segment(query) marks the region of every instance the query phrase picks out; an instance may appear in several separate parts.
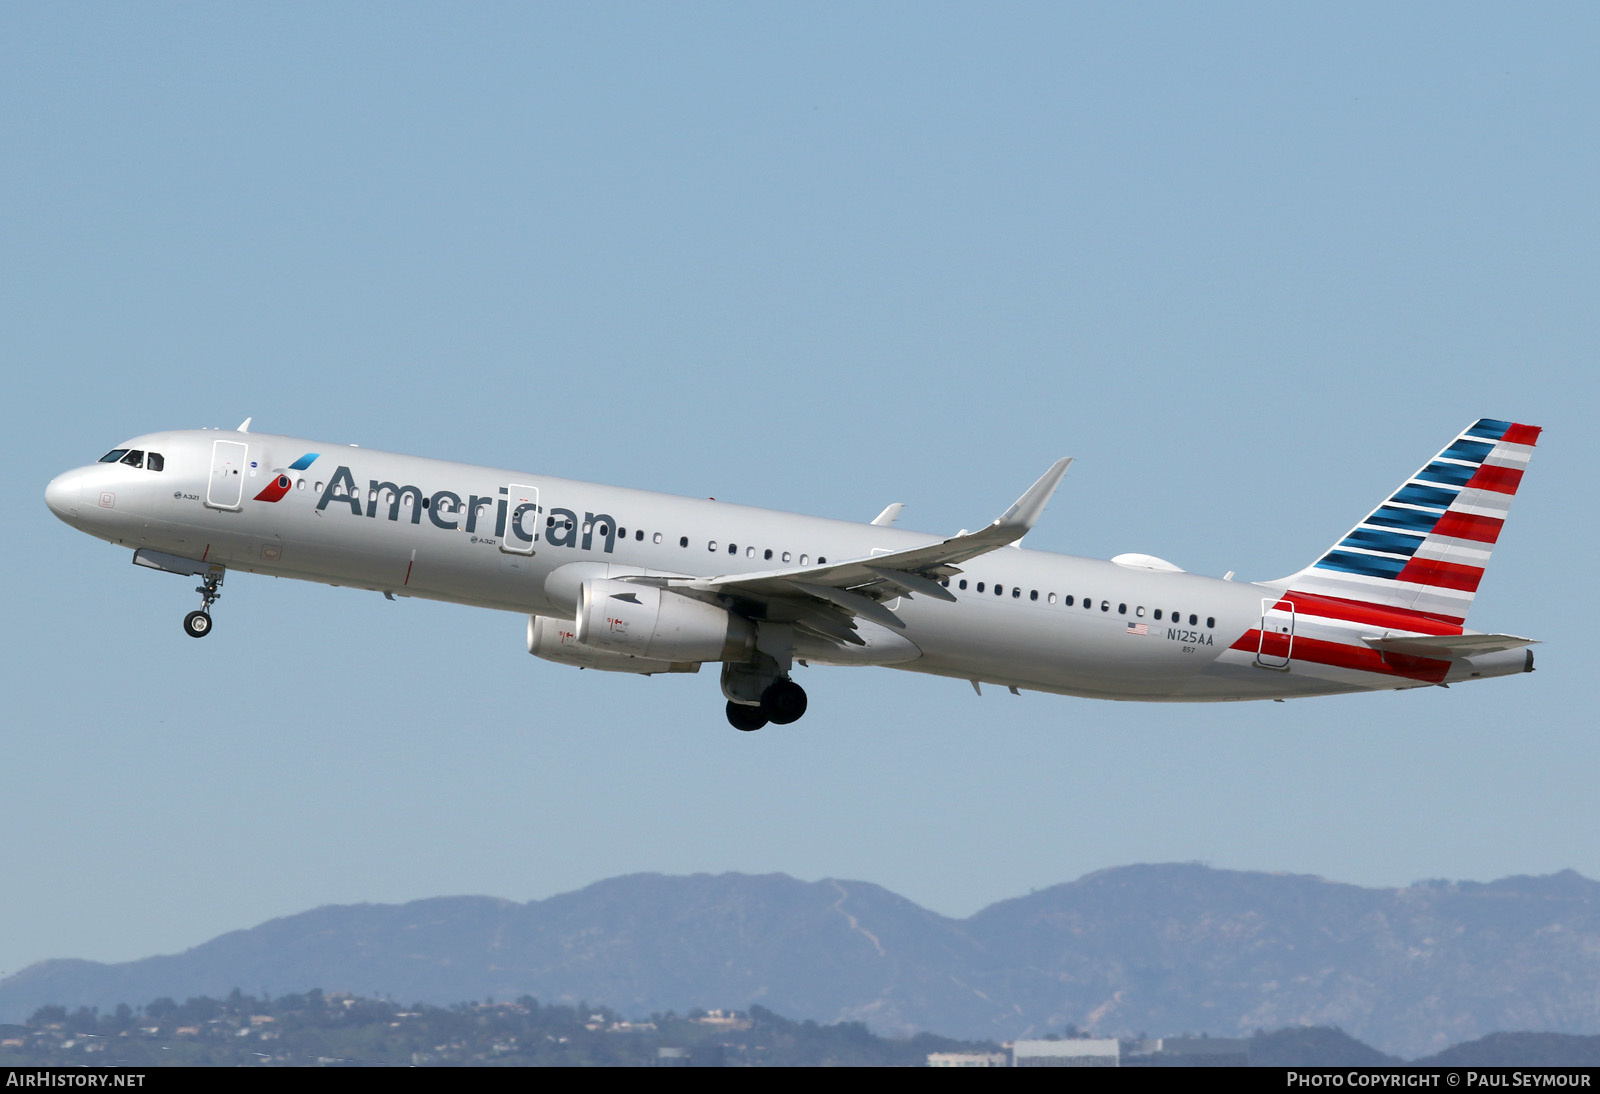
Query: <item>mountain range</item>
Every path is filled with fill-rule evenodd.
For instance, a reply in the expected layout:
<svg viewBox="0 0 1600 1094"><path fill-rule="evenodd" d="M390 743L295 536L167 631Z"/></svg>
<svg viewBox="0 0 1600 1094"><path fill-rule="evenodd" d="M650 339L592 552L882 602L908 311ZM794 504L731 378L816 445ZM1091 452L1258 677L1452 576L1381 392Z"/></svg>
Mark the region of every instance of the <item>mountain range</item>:
<svg viewBox="0 0 1600 1094"><path fill-rule="evenodd" d="M443 897L396 905L327 906L217 937L183 953L114 964L72 960L42 961L0 981L0 1022L20 1022L41 1005L100 1007L231 992L278 995L317 989L437 1004L533 996L544 1002L600 1002L628 1015L759 1005L798 1019L863 1021L877 1031L1005 1040L1076 1028L1103 1036L1242 1035L1289 1026L1333 1026L1389 1053L1414 1058L1502 1030L1600 1033L1600 884L1572 872L1483 883L1428 881L1397 889L1368 889L1307 876L1219 870L1193 864L1121 866L992 905L965 919L943 917L871 883L830 879L808 883L783 875L629 875L539 901L521 903L486 897Z"/></svg>

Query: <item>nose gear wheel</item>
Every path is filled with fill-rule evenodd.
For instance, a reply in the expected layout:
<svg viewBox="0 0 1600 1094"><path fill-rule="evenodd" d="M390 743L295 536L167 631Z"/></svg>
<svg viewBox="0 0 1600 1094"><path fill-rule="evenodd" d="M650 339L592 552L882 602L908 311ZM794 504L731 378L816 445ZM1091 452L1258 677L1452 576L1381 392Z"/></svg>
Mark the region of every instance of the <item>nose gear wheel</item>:
<svg viewBox="0 0 1600 1094"><path fill-rule="evenodd" d="M203 605L201 609L189 613L184 617L183 628L188 635L195 638L202 638L210 633L213 625L210 615L210 608L220 597L219 586L221 582L220 573L208 573L203 579L203 584L194 590L202 595Z"/></svg>

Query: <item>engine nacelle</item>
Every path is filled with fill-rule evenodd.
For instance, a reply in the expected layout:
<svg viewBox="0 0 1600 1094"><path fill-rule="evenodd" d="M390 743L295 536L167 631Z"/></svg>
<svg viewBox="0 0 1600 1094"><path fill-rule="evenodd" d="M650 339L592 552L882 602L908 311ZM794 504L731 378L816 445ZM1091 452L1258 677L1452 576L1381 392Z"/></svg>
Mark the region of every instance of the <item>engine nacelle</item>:
<svg viewBox="0 0 1600 1094"><path fill-rule="evenodd" d="M742 661L749 657L755 646L755 625L717 605L650 585L611 579L596 579L583 582L576 620L578 642L592 649L662 661Z"/></svg>
<svg viewBox="0 0 1600 1094"><path fill-rule="evenodd" d="M692 673L700 671L700 663L662 661L591 649L579 642L574 624L568 621L530 615L527 630L528 649L531 654L556 663L600 670L648 675L658 673Z"/></svg>

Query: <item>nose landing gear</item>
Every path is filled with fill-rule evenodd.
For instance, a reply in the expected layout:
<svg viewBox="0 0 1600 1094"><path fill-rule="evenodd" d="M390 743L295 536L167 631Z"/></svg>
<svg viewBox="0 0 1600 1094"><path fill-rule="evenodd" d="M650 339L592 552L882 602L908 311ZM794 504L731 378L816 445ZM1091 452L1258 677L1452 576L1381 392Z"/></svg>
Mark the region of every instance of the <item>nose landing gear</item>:
<svg viewBox="0 0 1600 1094"><path fill-rule="evenodd" d="M183 576L200 576L203 583L194 590L202 595L202 608L187 614L183 622L184 631L191 637L200 638L210 633L213 625L210 615L210 608L220 597L220 588L225 575L224 565L170 554L145 548L134 551L133 563L138 566Z"/></svg>
<svg viewBox="0 0 1600 1094"><path fill-rule="evenodd" d="M195 589L202 595L203 605L201 609L189 613L184 617L183 626L185 631L190 637L201 638L210 633L213 625L210 615L210 608L220 597L219 587L223 576L219 570L205 574L203 584Z"/></svg>

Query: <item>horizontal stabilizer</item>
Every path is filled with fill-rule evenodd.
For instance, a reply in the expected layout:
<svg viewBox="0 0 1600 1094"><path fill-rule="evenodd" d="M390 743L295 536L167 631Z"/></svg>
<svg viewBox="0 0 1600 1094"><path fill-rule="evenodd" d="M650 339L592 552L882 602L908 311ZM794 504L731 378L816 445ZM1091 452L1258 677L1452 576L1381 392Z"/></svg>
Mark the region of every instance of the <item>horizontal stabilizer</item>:
<svg viewBox="0 0 1600 1094"><path fill-rule="evenodd" d="M1427 657L1465 657L1507 650L1537 644L1537 640L1512 635L1496 634L1462 634L1458 635L1422 635L1389 637L1371 636L1362 638L1365 643L1378 650Z"/></svg>

